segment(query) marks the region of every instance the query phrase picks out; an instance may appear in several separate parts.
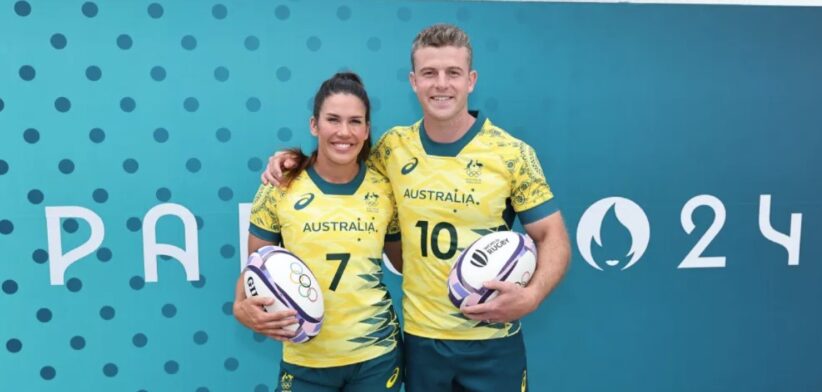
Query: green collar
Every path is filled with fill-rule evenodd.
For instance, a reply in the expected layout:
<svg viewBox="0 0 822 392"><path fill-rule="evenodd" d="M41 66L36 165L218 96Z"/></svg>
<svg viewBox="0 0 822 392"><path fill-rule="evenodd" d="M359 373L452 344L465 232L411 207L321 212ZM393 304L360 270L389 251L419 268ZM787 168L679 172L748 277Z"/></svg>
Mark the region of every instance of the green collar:
<svg viewBox="0 0 822 392"><path fill-rule="evenodd" d="M342 184L330 183L323 179L316 171L313 165L307 168L306 172L314 183L324 194L331 195L353 195L357 190L365 178L366 166L364 163L360 163L358 173L350 182Z"/></svg>
<svg viewBox="0 0 822 392"><path fill-rule="evenodd" d="M420 120L420 136L421 142L426 154L435 156L456 157L459 153L474 137L480 131L486 120L478 111L469 111L470 114L476 118L476 120L469 130L459 140L449 143L441 143L432 141L425 130L424 121Z"/></svg>

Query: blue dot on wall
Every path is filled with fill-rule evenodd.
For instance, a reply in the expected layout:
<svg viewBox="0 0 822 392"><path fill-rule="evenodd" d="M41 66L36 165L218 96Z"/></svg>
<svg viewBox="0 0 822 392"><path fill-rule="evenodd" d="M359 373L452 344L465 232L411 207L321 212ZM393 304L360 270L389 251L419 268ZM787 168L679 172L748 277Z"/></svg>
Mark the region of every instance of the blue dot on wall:
<svg viewBox="0 0 822 392"><path fill-rule="evenodd" d="M227 302L223 303L222 307L222 311L224 315L228 316L232 316L233 314L233 302L228 301L230 302Z"/></svg>
<svg viewBox="0 0 822 392"><path fill-rule="evenodd" d="M67 289L71 292L75 293L80 291L82 288L82 282L80 279L76 278L70 278L66 283Z"/></svg>
<svg viewBox="0 0 822 392"><path fill-rule="evenodd" d="M248 167L250 171L255 172L260 171L262 168L262 160L258 158L254 157L255 158L250 158L247 163L247 167Z"/></svg>
<svg viewBox="0 0 822 392"><path fill-rule="evenodd" d="M146 336L142 333L138 333L133 336L132 341L134 345L134 346L139 348L143 347L147 344L148 340Z"/></svg>
<svg viewBox="0 0 822 392"><path fill-rule="evenodd" d="M62 226L64 231L68 233L75 233L79 228L79 224L77 220L72 218L68 218L63 221L63 222Z"/></svg>
<svg viewBox="0 0 822 392"><path fill-rule="evenodd" d="M52 46L56 49L64 49L67 44L67 40L64 34L56 33L51 36L50 42Z"/></svg>
<svg viewBox="0 0 822 392"><path fill-rule="evenodd" d="M36 143L40 139L40 135L38 130L33 128L29 128L24 131L23 136L24 139L27 143L32 144Z"/></svg>
<svg viewBox="0 0 822 392"><path fill-rule="evenodd" d="M20 68L18 72L20 77L20 78L26 81L30 81L34 79L36 75L36 72L34 68L30 65L25 65L21 67Z"/></svg>
<svg viewBox="0 0 822 392"><path fill-rule="evenodd" d="M221 246L220 252L223 257L228 259L233 257L235 253L235 249L232 245L228 244Z"/></svg>
<svg viewBox="0 0 822 392"><path fill-rule="evenodd" d="M221 200L226 201L230 201L233 196L233 191L228 187L221 187L218 192L218 196Z"/></svg>
<svg viewBox="0 0 822 392"><path fill-rule="evenodd" d="M185 110L189 112L195 112L197 111L199 107L199 103L197 99L193 97L189 97L184 100L184 101L183 105Z"/></svg>
<svg viewBox="0 0 822 392"><path fill-rule="evenodd" d="M60 112L64 113L70 110L71 106L71 104L70 100L64 97L60 97L55 100L54 105L55 109Z"/></svg>
<svg viewBox="0 0 822 392"><path fill-rule="evenodd" d="M228 357L224 362L224 366L227 370L231 371L235 371L238 367L239 363L237 359L232 357Z"/></svg>
<svg viewBox="0 0 822 392"><path fill-rule="evenodd" d="M145 282L143 277L139 276L133 276L129 281L129 285L132 289L136 291L140 290L145 286Z"/></svg>
<svg viewBox="0 0 822 392"><path fill-rule="evenodd" d="M96 253L96 257L102 262L107 262L111 260L112 256L112 252L109 248L103 247L102 247L98 249Z"/></svg>
<svg viewBox="0 0 822 392"><path fill-rule="evenodd" d="M336 14L338 18L339 19L343 21L350 19L351 15L351 9L347 6L343 5L343 6L338 7Z"/></svg>
<svg viewBox="0 0 822 392"><path fill-rule="evenodd" d="M117 45L120 49L127 50L131 48L133 44L132 38L128 35L126 34L122 34L118 36L116 41Z"/></svg>
<svg viewBox="0 0 822 392"><path fill-rule="evenodd" d="M38 264L42 264L48 261L48 253L46 250L40 249L36 249L32 254L32 259L34 262Z"/></svg>
<svg viewBox="0 0 822 392"><path fill-rule="evenodd" d="M183 37L181 41L181 45L184 49L188 50L192 50L196 48L197 44L197 42L196 38L191 35L187 35Z"/></svg>
<svg viewBox="0 0 822 392"><path fill-rule="evenodd" d="M27 197L30 203L35 205L39 204L44 200L44 196L43 192L38 189L33 189L28 192Z"/></svg>
<svg viewBox="0 0 822 392"><path fill-rule="evenodd" d="M168 188L162 187L163 188L159 188L156 192L155 195L158 200L158 201L165 202L169 201L171 197L171 192Z"/></svg>
<svg viewBox="0 0 822 392"><path fill-rule="evenodd" d="M70 160L68 159L64 159L59 162L58 167L59 171L65 174L69 174L73 172L75 168L75 167L74 163Z"/></svg>
<svg viewBox="0 0 822 392"><path fill-rule="evenodd" d="M176 374L179 370L179 365L176 361L170 360L164 364L164 369L166 373L171 374Z"/></svg>
<svg viewBox="0 0 822 392"><path fill-rule="evenodd" d="M89 139L93 142L98 144L104 141L105 139L105 133L102 129L98 128L94 128L90 130L89 135Z"/></svg>
<svg viewBox="0 0 822 392"><path fill-rule="evenodd" d="M44 380L50 380L54 379L56 375L56 371L53 367L49 366L43 366L45 367L41 368L40 375Z"/></svg>
<svg viewBox="0 0 822 392"><path fill-rule="evenodd" d="M231 132L232 131L227 128L221 128L217 130L217 140L218 140L223 143L227 142L227 141L231 140Z"/></svg>
<svg viewBox="0 0 822 392"><path fill-rule="evenodd" d="M275 16L280 20L285 20L289 18L290 14L290 10L287 6L283 5L281 5L275 8Z"/></svg>
<svg viewBox="0 0 822 392"><path fill-rule="evenodd" d="M372 51L379 51L381 47L381 40L376 37L372 37L368 39L367 44L368 49Z"/></svg>
<svg viewBox="0 0 822 392"><path fill-rule="evenodd" d="M118 368L115 364L111 363L108 363L104 365L103 370L104 375L108 377L114 377L116 376L118 372Z"/></svg>
<svg viewBox="0 0 822 392"><path fill-rule="evenodd" d="M97 81L101 78L102 74L101 70L99 67L95 66L90 66L86 68L85 74L88 80L93 81Z"/></svg>
<svg viewBox="0 0 822 392"><path fill-rule="evenodd" d="M206 285L207 280L205 276L201 274L198 280L192 281L191 284L194 288L202 288Z"/></svg>
<svg viewBox="0 0 822 392"><path fill-rule="evenodd" d="M252 333L252 339L256 342L260 343L264 342L267 338L266 336L258 333Z"/></svg>
<svg viewBox="0 0 822 392"><path fill-rule="evenodd" d="M44 323L49 322L52 318L52 312L47 308L40 308L37 312L36 316L39 321Z"/></svg>
<svg viewBox="0 0 822 392"><path fill-rule="evenodd" d="M5 103L4 102L1 98L0 101L0 112L2 112L4 108Z"/></svg>
<svg viewBox="0 0 822 392"><path fill-rule="evenodd" d="M3 175L7 173L9 169L9 167L8 163L4 160L0 159L0 175Z"/></svg>
<svg viewBox="0 0 822 392"><path fill-rule="evenodd" d="M204 331L201 330L196 332L193 336L193 339L196 344L201 345L205 344L208 340L208 334Z"/></svg>
<svg viewBox="0 0 822 392"><path fill-rule="evenodd" d="M14 229L14 225L13 224L10 220L4 219L0 221L0 234L8 235L8 234L12 233Z"/></svg>
<svg viewBox="0 0 822 392"><path fill-rule="evenodd" d="M128 173L132 174L136 172L138 170L139 166L138 162L134 159L133 158L129 158L125 160L124 159L123 166L122 164L124 170Z"/></svg>
<svg viewBox="0 0 822 392"><path fill-rule="evenodd" d="M81 336L75 336L71 338L70 343L71 348L75 349L76 350L81 350L85 347L86 343L84 338Z"/></svg>
<svg viewBox="0 0 822 392"><path fill-rule="evenodd" d="M18 285L16 281L10 279L3 282L2 287L3 292L10 295L16 293L18 289Z"/></svg>
<svg viewBox="0 0 822 392"><path fill-rule="evenodd" d="M194 391L197 392L210 392L208 388L206 387L199 387Z"/></svg>
<svg viewBox="0 0 822 392"><path fill-rule="evenodd" d="M196 158L189 158L186 163L186 167L189 172L194 173L198 172L201 168L202 166L200 161Z"/></svg>
<svg viewBox="0 0 822 392"><path fill-rule="evenodd" d="M4 219L0 221L0 234L7 235L12 233L14 229L14 225L13 224L10 220Z"/></svg>
<svg viewBox="0 0 822 392"><path fill-rule="evenodd" d="M254 392L269 392L269 388L264 384L259 384L255 386Z"/></svg>
<svg viewBox="0 0 822 392"><path fill-rule="evenodd" d="M406 22L410 20L412 15L412 13L410 9L406 7L400 7L397 12L397 18L401 21Z"/></svg>
<svg viewBox="0 0 822 392"><path fill-rule="evenodd" d="M284 127L280 128L277 132L277 136L280 141L290 141L293 135L292 136L292 131L290 128Z"/></svg>
<svg viewBox="0 0 822 392"><path fill-rule="evenodd" d="M317 37L316 36L312 36L307 39L306 44L307 48L311 51L315 52L319 50L320 49L322 44L321 40Z"/></svg>
<svg viewBox="0 0 822 392"><path fill-rule="evenodd" d="M148 6L147 11L150 17L156 19L157 19L163 16L164 12L163 6L157 3L153 3Z"/></svg>
<svg viewBox="0 0 822 392"><path fill-rule="evenodd" d="M141 222L139 218L135 217L132 217L128 219L126 223L127 229L133 232L139 231L141 227Z"/></svg>
<svg viewBox="0 0 822 392"><path fill-rule="evenodd" d="M162 313L165 317L169 318L173 318L177 313L177 308L172 304L167 304L162 307Z"/></svg>
<svg viewBox="0 0 822 392"><path fill-rule="evenodd" d="M155 66L151 68L150 74L151 78L156 81L163 81L166 77L166 73L165 69L161 66Z"/></svg>
<svg viewBox="0 0 822 392"><path fill-rule="evenodd" d="M94 190L92 196L94 201L100 203L104 203L107 201L109 196L107 191L105 189L99 188Z"/></svg>
<svg viewBox="0 0 822 392"><path fill-rule="evenodd" d="M110 320L114 318L115 314L115 310L113 307L109 306L104 306L100 309L99 313L100 317L105 320Z"/></svg>
<svg viewBox="0 0 822 392"><path fill-rule="evenodd" d="M125 97L120 100L120 107L122 111L126 112L130 112L134 111L136 107L136 103L134 99L130 97Z"/></svg>
<svg viewBox="0 0 822 392"><path fill-rule="evenodd" d="M202 230L202 229L204 226L204 222L202 218L200 216L196 215L195 214L195 219L197 226L198 230Z"/></svg>
<svg viewBox="0 0 822 392"><path fill-rule="evenodd" d="M291 77L291 72L289 68L284 66L277 68L276 75L279 81L288 81Z"/></svg>
<svg viewBox="0 0 822 392"><path fill-rule="evenodd" d="M16 353L22 350L22 343L19 339L13 338L11 339L10 339L6 342L6 346L7 350L11 353Z"/></svg>
<svg viewBox="0 0 822 392"><path fill-rule="evenodd" d="M153 133L153 137L155 141L159 143L163 143L167 141L169 138L169 132L164 128L157 128Z"/></svg>
<svg viewBox="0 0 822 392"><path fill-rule="evenodd" d="M217 81L224 82L229 79L229 70L226 68L222 66L215 68L214 72L214 76Z"/></svg>
<svg viewBox="0 0 822 392"><path fill-rule="evenodd" d="M212 14L214 18L220 20L224 19L227 15L227 8L222 4L217 4L212 7Z"/></svg>
<svg viewBox="0 0 822 392"><path fill-rule="evenodd" d="M82 13L87 17L92 18L96 16L98 12L98 8L96 4L92 2L87 2L82 5Z"/></svg>
<svg viewBox="0 0 822 392"><path fill-rule="evenodd" d="M258 49L260 44L259 39L255 36L249 36L245 39L244 44L245 48L251 51L254 51Z"/></svg>
<svg viewBox="0 0 822 392"><path fill-rule="evenodd" d="M19 1L15 3L14 8L16 14L23 17L28 16L31 12L31 8L30 4L26 1Z"/></svg>
<svg viewBox="0 0 822 392"><path fill-rule="evenodd" d="M248 111L253 112L258 112L261 108L261 102L258 98L254 97L250 97L246 102L246 107Z"/></svg>

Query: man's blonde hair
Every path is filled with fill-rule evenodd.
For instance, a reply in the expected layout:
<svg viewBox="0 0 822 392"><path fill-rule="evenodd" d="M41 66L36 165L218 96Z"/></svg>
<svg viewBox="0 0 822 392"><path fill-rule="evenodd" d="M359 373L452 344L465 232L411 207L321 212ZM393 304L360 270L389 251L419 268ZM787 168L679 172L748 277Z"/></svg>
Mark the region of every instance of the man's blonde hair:
<svg viewBox="0 0 822 392"><path fill-rule="evenodd" d="M433 47L438 48L440 47L451 46L459 48L465 47L468 51L468 55L469 71L472 66L473 51L467 34L457 26L449 24L435 24L421 31L414 40L412 46L411 57L412 71L415 67L414 58L414 53L419 49L425 47Z"/></svg>

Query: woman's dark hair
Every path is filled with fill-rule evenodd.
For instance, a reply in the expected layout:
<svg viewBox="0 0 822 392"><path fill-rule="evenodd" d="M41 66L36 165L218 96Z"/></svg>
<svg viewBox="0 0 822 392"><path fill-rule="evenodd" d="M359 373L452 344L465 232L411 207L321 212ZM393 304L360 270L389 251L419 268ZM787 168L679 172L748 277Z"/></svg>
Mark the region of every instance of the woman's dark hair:
<svg viewBox="0 0 822 392"><path fill-rule="evenodd" d="M313 116L315 121L319 121L320 112L323 104L328 97L334 94L350 94L360 99L366 108L365 117L366 125L370 125L370 102L364 86L359 76L352 72L340 72L333 75L329 80L324 81L315 95L313 107ZM294 168L284 174L282 183L287 186L305 170L316 162L318 153L316 149L310 156L305 156L301 149L297 148L290 148L285 151L296 157L297 163ZM371 148L371 140L370 136L364 141L363 146L357 157L357 161L362 165L370 154Z"/></svg>

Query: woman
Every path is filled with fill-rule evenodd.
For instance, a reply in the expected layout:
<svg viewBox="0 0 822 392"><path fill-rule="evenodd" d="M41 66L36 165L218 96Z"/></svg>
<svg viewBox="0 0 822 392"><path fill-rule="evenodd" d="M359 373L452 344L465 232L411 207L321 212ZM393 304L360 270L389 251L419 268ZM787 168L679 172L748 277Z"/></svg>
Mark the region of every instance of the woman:
<svg viewBox="0 0 822 392"><path fill-rule="evenodd" d="M370 103L360 78L354 73L338 73L322 84L314 99L313 114L309 122L311 134L317 138L317 149L287 174L282 189L264 185L257 191L252 208L248 250L252 251L266 245L280 243L308 264L323 290L325 312L322 330L313 340L296 345L287 340L294 334L285 328L296 322L293 310L265 313L261 306L272 303L272 299L246 298L240 278L237 283L234 306L235 318L254 331L284 342L278 391L399 391L401 380L401 337L389 293L381 281L381 262L383 250L400 266L399 228L393 195L387 179L366 167L365 161L370 151Z"/></svg>

